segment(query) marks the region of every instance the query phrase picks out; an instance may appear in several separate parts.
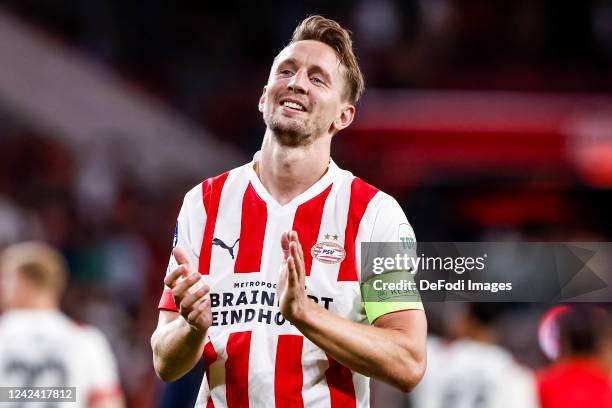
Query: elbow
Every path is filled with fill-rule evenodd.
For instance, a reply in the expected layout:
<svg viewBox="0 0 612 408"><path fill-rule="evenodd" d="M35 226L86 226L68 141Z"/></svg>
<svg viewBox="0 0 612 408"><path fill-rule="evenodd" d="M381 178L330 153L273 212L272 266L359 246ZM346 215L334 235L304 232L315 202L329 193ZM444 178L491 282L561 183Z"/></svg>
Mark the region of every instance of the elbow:
<svg viewBox="0 0 612 408"><path fill-rule="evenodd" d="M158 378L165 382L167 382L172 381L171 376L166 364L164 364L163 360L158 356L156 354L154 350L153 359L153 364L154 370Z"/></svg>
<svg viewBox="0 0 612 408"><path fill-rule="evenodd" d="M156 374L162 381L166 382L170 382L175 381L181 377L182 373L177 372L175 364L170 364L170 362L162 356L155 352L154 348L153 355L153 364L154 370Z"/></svg>
<svg viewBox="0 0 612 408"><path fill-rule="evenodd" d="M159 353L159 347L157 347L156 334L155 332L151 338L151 345L153 357L153 364L154 370L156 374L162 381L167 382L175 381L178 377L174 372L173 374L171 365L167 363L166 359Z"/></svg>
<svg viewBox="0 0 612 408"><path fill-rule="evenodd" d="M179 377L169 369L168 370L168 365L158 360L160 359L154 357L154 369L156 374L162 381L167 382L171 382L177 380Z"/></svg>
<svg viewBox="0 0 612 408"><path fill-rule="evenodd" d="M404 368L396 380L394 386L404 393L409 393L419 384L423 377L425 373L426 367L426 361L427 360L423 359L419 361L414 361L414 360L409 363L404 365Z"/></svg>

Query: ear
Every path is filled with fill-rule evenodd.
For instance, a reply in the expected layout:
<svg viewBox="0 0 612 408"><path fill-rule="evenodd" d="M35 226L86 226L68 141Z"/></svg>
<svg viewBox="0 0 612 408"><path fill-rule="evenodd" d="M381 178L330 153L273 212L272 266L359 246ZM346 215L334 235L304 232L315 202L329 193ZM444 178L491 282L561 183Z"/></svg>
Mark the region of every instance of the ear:
<svg viewBox="0 0 612 408"><path fill-rule="evenodd" d="M267 86L264 86L263 89L262 94L259 101L258 106L259 111L263 113L266 97Z"/></svg>
<svg viewBox="0 0 612 408"><path fill-rule="evenodd" d="M336 133L345 128L349 126L352 122L354 118L355 114L355 107L350 104L344 106L332 124L332 128L336 131L333 132Z"/></svg>

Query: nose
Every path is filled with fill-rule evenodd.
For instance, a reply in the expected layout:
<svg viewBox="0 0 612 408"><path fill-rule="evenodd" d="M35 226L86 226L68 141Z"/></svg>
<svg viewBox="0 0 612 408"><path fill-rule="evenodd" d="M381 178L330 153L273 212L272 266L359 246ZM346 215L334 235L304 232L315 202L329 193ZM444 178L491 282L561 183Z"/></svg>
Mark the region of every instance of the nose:
<svg viewBox="0 0 612 408"><path fill-rule="evenodd" d="M298 70L295 74L291 79L287 85L288 89L289 89L297 93L306 94L308 93L308 73L303 70Z"/></svg>

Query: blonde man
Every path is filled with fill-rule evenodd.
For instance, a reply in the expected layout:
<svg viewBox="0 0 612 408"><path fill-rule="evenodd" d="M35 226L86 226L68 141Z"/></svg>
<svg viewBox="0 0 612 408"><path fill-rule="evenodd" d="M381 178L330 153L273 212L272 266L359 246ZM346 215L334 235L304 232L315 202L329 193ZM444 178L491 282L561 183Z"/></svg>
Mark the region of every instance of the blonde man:
<svg viewBox="0 0 612 408"><path fill-rule="evenodd" d="M76 387L76 402L70 406L96 408L121 408L123 404L114 359L105 337L95 328L77 324L64 315L59 308L61 297L66 285L67 272L64 260L58 252L43 243L27 242L10 246L0 253L0 303L3 313L0 317L0 386L21 387Z"/></svg>
<svg viewBox="0 0 612 408"><path fill-rule="evenodd" d="M187 193L177 223L173 250L160 303L159 325L152 337L155 370L162 379L170 381L183 376L203 355L206 373L196 406L235 407L369 407L369 376L383 380L406 392L412 389L424 375L426 322L420 301L402 304L362 302L359 291L361 242L394 242L415 237L401 208L393 198L338 167L329 157L332 138L352 123L356 104L365 87L353 50L349 33L334 21L314 15L298 24L291 41L275 58L258 104L266 126L262 147L251 163L205 181Z"/></svg>

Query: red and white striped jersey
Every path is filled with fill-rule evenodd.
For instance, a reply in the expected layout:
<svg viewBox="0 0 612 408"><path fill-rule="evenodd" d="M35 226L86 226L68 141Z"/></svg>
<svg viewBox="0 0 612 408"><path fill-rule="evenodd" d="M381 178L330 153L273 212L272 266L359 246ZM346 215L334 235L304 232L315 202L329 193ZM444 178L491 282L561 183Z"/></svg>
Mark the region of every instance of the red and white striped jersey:
<svg viewBox="0 0 612 408"><path fill-rule="evenodd" d="M413 233L400 206L393 198L341 169L331 162L325 175L309 189L284 205L280 205L264 188L254 170L252 162L213 178L208 179L187 193L178 218L174 244L185 249L211 289L213 323L208 331L204 351L206 378L201 387L196 407L369 407L369 378L350 370L337 362L305 337L283 317L279 310L276 297L276 286L283 257L280 242L283 231L296 230L303 247L307 274L306 291L309 298L342 317L362 324L378 316L366 316L360 293L360 242L397 242L408 234L414 240ZM163 310L176 310L170 290L166 287L159 306ZM173 270L176 264L172 256L167 270ZM419 302L412 307L423 308Z"/></svg>

